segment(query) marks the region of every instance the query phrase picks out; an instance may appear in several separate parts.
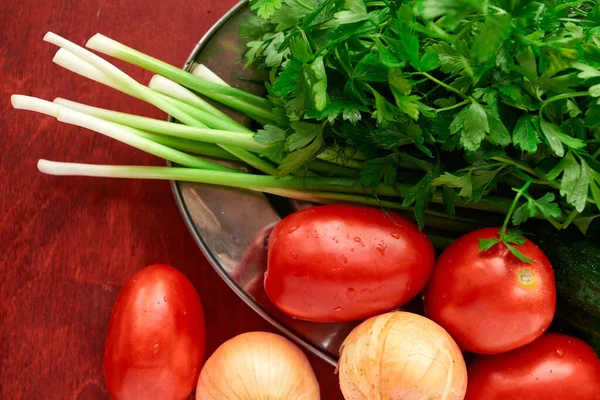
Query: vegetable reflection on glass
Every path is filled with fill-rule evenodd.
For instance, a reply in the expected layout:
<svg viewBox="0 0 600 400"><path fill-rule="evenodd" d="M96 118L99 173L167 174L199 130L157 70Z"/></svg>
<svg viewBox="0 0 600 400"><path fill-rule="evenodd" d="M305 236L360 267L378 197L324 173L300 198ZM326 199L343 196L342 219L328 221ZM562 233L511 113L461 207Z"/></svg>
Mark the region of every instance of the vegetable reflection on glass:
<svg viewBox="0 0 600 400"><path fill-rule="evenodd" d="M467 371L461 351L448 333L433 321L419 315L405 312L393 312L373 317L363 322L352 331L341 346L338 368L340 386L345 400L384 399L419 399L423 398L457 400L463 400L467 387Z"/></svg>
<svg viewBox="0 0 600 400"><path fill-rule="evenodd" d="M196 390L196 400L272 399L289 400L320 400L320 393L317 379L307 358L299 348L287 339L273 333L261 332L250 332L236 336L221 345L206 362L200 374Z"/></svg>

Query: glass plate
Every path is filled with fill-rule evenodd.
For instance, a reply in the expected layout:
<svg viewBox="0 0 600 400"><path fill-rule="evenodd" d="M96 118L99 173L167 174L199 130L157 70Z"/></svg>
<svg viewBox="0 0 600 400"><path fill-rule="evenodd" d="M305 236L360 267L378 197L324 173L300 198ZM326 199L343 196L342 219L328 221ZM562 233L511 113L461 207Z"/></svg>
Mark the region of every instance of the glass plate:
<svg viewBox="0 0 600 400"><path fill-rule="evenodd" d="M281 218L297 209L311 206L310 204L291 201L257 192L184 182L172 182L172 188L177 204L192 235L213 267L237 295L243 299L252 309L284 333L289 338L331 364L336 366L340 344L357 323L314 323L292 319L275 308L267 298L263 285L267 251L266 245L271 229ZM246 2L242 1L225 14L207 33L200 41L183 68L190 71L200 64L206 65L230 85L258 94L265 92L262 84L252 83L248 78L258 78L257 72L243 69L244 40L238 36L239 25L250 12ZM250 126L251 122L247 117L226 108L218 107L246 126ZM228 163L226 164L243 170L244 166Z"/></svg>

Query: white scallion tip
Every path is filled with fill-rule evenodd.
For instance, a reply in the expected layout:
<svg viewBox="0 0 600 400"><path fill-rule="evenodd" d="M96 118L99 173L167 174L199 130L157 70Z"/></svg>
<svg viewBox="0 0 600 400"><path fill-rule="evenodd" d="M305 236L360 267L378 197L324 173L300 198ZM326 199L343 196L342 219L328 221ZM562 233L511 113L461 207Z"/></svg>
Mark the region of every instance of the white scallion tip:
<svg viewBox="0 0 600 400"><path fill-rule="evenodd" d="M92 130L118 140L122 134L126 135L128 134L127 130L120 127L119 125L111 123L95 117L72 109L62 107L57 114L57 119L61 122Z"/></svg>
<svg viewBox="0 0 600 400"><path fill-rule="evenodd" d="M194 105L199 104L203 105L207 103L192 92L179 84L160 75L154 75L151 80L148 86L153 90L178 100Z"/></svg>
<svg viewBox="0 0 600 400"><path fill-rule="evenodd" d="M53 162L48 160L42 159L40 159L37 164L37 167L40 172L47 174L54 175L58 175L54 173L55 168L53 168L53 164L56 164Z"/></svg>
<svg viewBox="0 0 600 400"><path fill-rule="evenodd" d="M108 55L113 55L118 51L119 47L123 46L122 44L99 33L97 33L88 40L85 46L89 48Z"/></svg>
<svg viewBox="0 0 600 400"><path fill-rule="evenodd" d="M224 86L231 86L221 78L215 73L203 64L198 64L192 69L192 74L199 77L216 84L220 84Z"/></svg>
<svg viewBox="0 0 600 400"><path fill-rule="evenodd" d="M58 45L57 42L59 42L62 38L58 35L50 31L49 31L44 35L43 40L44 41L54 44Z"/></svg>
<svg viewBox="0 0 600 400"><path fill-rule="evenodd" d="M99 69L64 48L60 48L56 53L52 61L56 64L72 72L97 82L113 88L118 89L118 85L109 77Z"/></svg>
<svg viewBox="0 0 600 400"><path fill-rule="evenodd" d="M55 117L58 115L61 106L45 100L34 97L22 95L11 95L11 102L12 106L16 109L33 111Z"/></svg>
<svg viewBox="0 0 600 400"><path fill-rule="evenodd" d="M69 51L86 62L91 64L112 79L120 82L120 83L125 85L130 84L138 84L135 80L113 65L109 62L88 50L74 43L51 32L49 32L44 36L44 40L54 44Z"/></svg>
<svg viewBox="0 0 600 400"><path fill-rule="evenodd" d="M51 161L43 159L39 159L37 165L39 171L45 174L59 176L86 176L111 177L103 171L108 168L107 166L99 165L78 163L62 162Z"/></svg>
<svg viewBox="0 0 600 400"><path fill-rule="evenodd" d="M57 162L43 159L39 159L37 165L39 171L45 174L52 175L61 176L65 176L82 175L81 172L85 171L85 167L89 165L83 164L63 162Z"/></svg>
<svg viewBox="0 0 600 400"><path fill-rule="evenodd" d="M80 103L66 99L58 97L53 100L53 103L66 108L84 113L89 114L89 109L93 107Z"/></svg>

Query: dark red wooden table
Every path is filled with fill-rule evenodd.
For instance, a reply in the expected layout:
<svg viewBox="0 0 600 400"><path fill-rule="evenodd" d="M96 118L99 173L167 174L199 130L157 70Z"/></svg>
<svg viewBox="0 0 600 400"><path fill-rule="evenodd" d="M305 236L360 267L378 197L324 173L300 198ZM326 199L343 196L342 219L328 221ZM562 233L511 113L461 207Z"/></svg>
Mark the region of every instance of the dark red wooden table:
<svg viewBox="0 0 600 400"><path fill-rule="evenodd" d="M61 124L49 117L12 109L9 96L14 93L31 95L51 100L59 96L90 104L158 118L166 118L163 113L146 104L75 75L53 64L51 60L57 48L41 40L49 29L81 45L98 31L175 65L182 65L201 36L236 0L22 0L18 1L2 0L0 4L0 65L2 94L0 107L0 399L107 399L102 370L103 347L110 310L123 284L136 271L151 263L168 263L182 270L196 286L205 306L208 325L208 354L224 341L242 332L257 330L276 331L230 291L208 264L188 232L176 207L167 182L50 177L37 172L36 163L39 158L64 161L118 164L164 165L163 161L89 131ZM309 355L321 384L322 398L328 400L342 399L332 367ZM132 66L116 63L138 80L147 83L152 75Z"/></svg>

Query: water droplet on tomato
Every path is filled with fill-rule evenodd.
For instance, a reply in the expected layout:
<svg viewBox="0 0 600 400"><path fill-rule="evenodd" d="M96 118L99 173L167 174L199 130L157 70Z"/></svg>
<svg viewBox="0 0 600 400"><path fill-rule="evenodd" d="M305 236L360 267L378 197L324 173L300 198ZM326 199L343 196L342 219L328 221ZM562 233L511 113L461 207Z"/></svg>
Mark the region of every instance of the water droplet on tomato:
<svg viewBox="0 0 600 400"><path fill-rule="evenodd" d="M562 357L563 355L564 357L564 350L561 348L557 348L556 352L558 355Z"/></svg>
<svg viewBox="0 0 600 400"><path fill-rule="evenodd" d="M549 371L551 375L553 372L553 370L551 368L550 371Z"/></svg>
<svg viewBox="0 0 600 400"><path fill-rule="evenodd" d="M354 237L354 241L358 243L362 242L361 241L361 238L359 237Z"/></svg>
<svg viewBox="0 0 600 400"><path fill-rule="evenodd" d="M378 244L376 247L376 248L380 253L381 255L385 255L385 252L387 248L387 245L383 244Z"/></svg>
<svg viewBox="0 0 600 400"><path fill-rule="evenodd" d="M183 315L187 315L187 312L185 311L183 311Z"/></svg>
<svg viewBox="0 0 600 400"><path fill-rule="evenodd" d="M293 252L291 252L290 255L292 258L297 259L298 259L299 255L297 253Z"/></svg>
<svg viewBox="0 0 600 400"><path fill-rule="evenodd" d="M167 302L167 298L165 297L163 297L163 301L166 302Z"/></svg>
<svg viewBox="0 0 600 400"><path fill-rule="evenodd" d="M391 236L396 239L399 239L399 234L397 233L392 233Z"/></svg>
<svg viewBox="0 0 600 400"><path fill-rule="evenodd" d="M300 227L298 226L293 226L295 227L291 227L288 231L288 233L292 233L298 229Z"/></svg>
<svg viewBox="0 0 600 400"><path fill-rule="evenodd" d="M342 310L342 308L338 306L339 307L336 307L332 310L335 312L341 312Z"/></svg>
<svg viewBox="0 0 600 400"><path fill-rule="evenodd" d="M536 377L535 380L538 381L539 379L539 377Z"/></svg>
<svg viewBox="0 0 600 400"><path fill-rule="evenodd" d="M157 354L158 352L159 345L158 344L154 344L153 347L153 354Z"/></svg>
<svg viewBox="0 0 600 400"><path fill-rule="evenodd" d="M356 295L356 290L353 288L348 288L346 292L347 296L350 298L354 298Z"/></svg>
<svg viewBox="0 0 600 400"><path fill-rule="evenodd" d="M354 248L351 248L351 252L354 252L355 251Z"/></svg>
<svg viewBox="0 0 600 400"><path fill-rule="evenodd" d="M343 263L346 264L348 263L348 260L346 256L342 256Z"/></svg>

